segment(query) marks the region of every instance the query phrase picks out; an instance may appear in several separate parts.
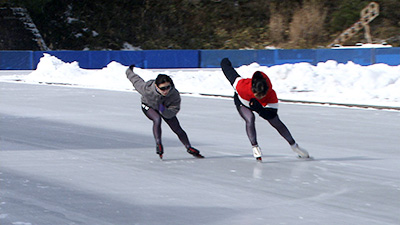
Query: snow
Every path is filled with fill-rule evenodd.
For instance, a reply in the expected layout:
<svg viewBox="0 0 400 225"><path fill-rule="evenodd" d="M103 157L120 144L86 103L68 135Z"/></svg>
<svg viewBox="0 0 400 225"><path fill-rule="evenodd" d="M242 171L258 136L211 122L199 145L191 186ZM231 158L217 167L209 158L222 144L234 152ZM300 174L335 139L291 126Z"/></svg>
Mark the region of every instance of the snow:
<svg viewBox="0 0 400 225"><path fill-rule="evenodd" d="M393 107L400 107L400 66L391 66L384 64L376 64L368 66L363 66L350 62L344 64L334 61L320 62L315 66L308 63L285 64L267 67L254 63L237 68L238 73L243 77L249 78L257 70L265 72L270 78L279 98L283 100L358 105ZM17 80L33 84L38 83L67 84L79 87L121 91L129 91L133 89L132 85L126 78L125 71L128 67L116 62L111 62L105 68L97 70L80 69L78 62L66 63L55 57L45 53L39 63L36 70L28 75L1 76L0 81L10 81ZM135 68L135 72L139 74L145 80L154 79L160 72L171 76L178 90L183 93L190 93L194 95L205 95L232 96L233 90L231 86L220 69L160 69L156 70Z"/></svg>
<svg viewBox="0 0 400 225"><path fill-rule="evenodd" d="M386 44L381 44L365 43L357 43L356 45L352 46L344 46L336 44L331 48L336 49L344 49L361 48L390 48L394 46L384 43Z"/></svg>

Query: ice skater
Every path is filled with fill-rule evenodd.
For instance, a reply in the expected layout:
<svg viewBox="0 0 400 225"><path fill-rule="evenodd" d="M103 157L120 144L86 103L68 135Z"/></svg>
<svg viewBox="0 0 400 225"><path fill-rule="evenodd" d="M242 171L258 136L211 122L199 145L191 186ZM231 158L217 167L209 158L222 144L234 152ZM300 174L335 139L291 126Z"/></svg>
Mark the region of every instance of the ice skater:
<svg viewBox="0 0 400 225"><path fill-rule="evenodd" d="M261 117L269 122L289 144L294 152L297 153L300 158L309 158L308 152L302 148L300 148L283 122L279 118L278 113L278 99L276 93L272 88L271 82L267 75L260 71L256 71L251 78L242 78L236 71L227 57L221 60L221 67L224 74L235 90L234 98L234 102L241 117L245 120L246 128L246 132L252 146L253 155L258 161L262 161L262 153L260 148L258 145L255 124L255 116L253 112L254 110Z"/></svg>
<svg viewBox="0 0 400 225"><path fill-rule="evenodd" d="M176 116L180 109L181 99L180 94L175 87L171 78L167 75L163 74L159 74L155 80L150 80L146 82L137 74L134 71L134 65L130 65L126 72L127 77L135 88L141 95L141 106L144 113L153 123L153 133L156 144L156 153L162 159L164 153L161 134L161 122L164 120L186 148L188 153L198 158L203 158L199 151L191 146L187 134L182 128Z"/></svg>

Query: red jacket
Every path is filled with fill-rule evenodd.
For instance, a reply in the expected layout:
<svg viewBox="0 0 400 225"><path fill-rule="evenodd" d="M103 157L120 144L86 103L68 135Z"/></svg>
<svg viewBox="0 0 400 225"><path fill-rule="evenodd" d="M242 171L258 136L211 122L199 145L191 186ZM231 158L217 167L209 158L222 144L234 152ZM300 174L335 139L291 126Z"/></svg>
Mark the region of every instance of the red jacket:
<svg viewBox="0 0 400 225"><path fill-rule="evenodd" d="M252 79L250 78L244 78L238 77L233 85L233 86L238 94L241 101L244 105L249 107L249 103L250 99L255 98L256 98L254 94L251 89L252 85ZM265 107L269 104L274 103L278 103L278 99L275 91L273 90L271 81L265 73L261 72L261 73L265 78L267 82L269 88L265 97L261 99L256 99Z"/></svg>

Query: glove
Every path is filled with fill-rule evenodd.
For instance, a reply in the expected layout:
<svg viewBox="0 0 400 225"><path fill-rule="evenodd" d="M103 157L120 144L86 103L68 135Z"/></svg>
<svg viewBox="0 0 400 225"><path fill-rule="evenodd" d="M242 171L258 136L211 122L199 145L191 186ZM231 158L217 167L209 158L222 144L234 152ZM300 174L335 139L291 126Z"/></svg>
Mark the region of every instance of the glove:
<svg viewBox="0 0 400 225"><path fill-rule="evenodd" d="M165 111L165 106L163 104L159 104L158 110L162 113Z"/></svg>
<svg viewBox="0 0 400 225"><path fill-rule="evenodd" d="M269 120L275 118L277 115L277 111L279 111L275 108L265 108L254 98L252 98L249 104L251 109L255 111L263 118L267 120Z"/></svg>
<svg viewBox="0 0 400 225"><path fill-rule="evenodd" d="M232 66L232 65L229 59L227 58L223 58L221 61L221 67L223 65Z"/></svg>
<svg viewBox="0 0 400 225"><path fill-rule="evenodd" d="M129 66L129 70L130 68L133 72L133 70L135 66L134 64L133 64Z"/></svg>
<svg viewBox="0 0 400 225"><path fill-rule="evenodd" d="M254 98L252 98L251 100L250 98L250 102L249 104L251 109L257 112L258 113L260 113L263 109L264 111L264 108L258 100Z"/></svg>

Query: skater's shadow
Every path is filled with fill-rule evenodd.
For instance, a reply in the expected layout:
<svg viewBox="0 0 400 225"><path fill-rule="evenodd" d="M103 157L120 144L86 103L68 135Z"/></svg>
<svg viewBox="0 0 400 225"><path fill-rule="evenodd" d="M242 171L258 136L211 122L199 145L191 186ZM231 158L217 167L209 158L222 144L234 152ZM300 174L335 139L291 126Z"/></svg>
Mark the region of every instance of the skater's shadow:
<svg viewBox="0 0 400 225"><path fill-rule="evenodd" d="M295 162L297 163L313 161L311 162L338 161L336 162L344 161L361 161L382 160L379 158L374 158L363 156L344 157L328 158L327 157L323 158L316 158L312 157L304 159L294 156L280 155L264 155L262 163L274 163L291 162ZM252 154L243 154L241 155L227 155L209 156L205 155L202 159L192 157L178 158L165 158L161 161L169 162L176 161L189 161L198 160L221 159L234 159L245 158L252 159L254 158Z"/></svg>
<svg viewBox="0 0 400 225"><path fill-rule="evenodd" d="M287 156L281 156L283 155L277 156L279 155L275 155L273 156L270 155L262 157L267 161L269 157L270 159L274 158L274 160L269 161L270 163L287 162L304 162L311 161L315 162L334 161L338 162L343 161L365 161L378 160L382 160L379 158L374 158L363 156L344 157L338 158L339 157L333 158L316 158L312 157L303 159L301 158L292 158L291 156L290 160ZM280 158L282 159L277 159Z"/></svg>
<svg viewBox="0 0 400 225"><path fill-rule="evenodd" d="M354 157L350 157L332 158L321 158L313 159L313 161L364 161L379 160L383 160L379 158L374 158L363 156L352 156Z"/></svg>
<svg viewBox="0 0 400 225"><path fill-rule="evenodd" d="M196 158L192 157L180 158L165 158L161 161L167 161L165 162L172 161L180 161L195 160L199 160L216 159L226 159L233 158L231 159L238 158L253 158L253 156L249 154L244 154L242 155L225 155L213 156L209 156L205 155L204 158Z"/></svg>

